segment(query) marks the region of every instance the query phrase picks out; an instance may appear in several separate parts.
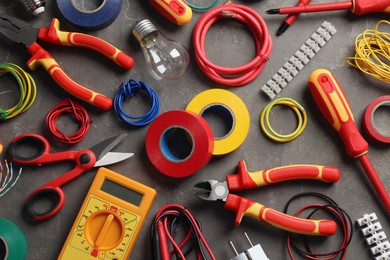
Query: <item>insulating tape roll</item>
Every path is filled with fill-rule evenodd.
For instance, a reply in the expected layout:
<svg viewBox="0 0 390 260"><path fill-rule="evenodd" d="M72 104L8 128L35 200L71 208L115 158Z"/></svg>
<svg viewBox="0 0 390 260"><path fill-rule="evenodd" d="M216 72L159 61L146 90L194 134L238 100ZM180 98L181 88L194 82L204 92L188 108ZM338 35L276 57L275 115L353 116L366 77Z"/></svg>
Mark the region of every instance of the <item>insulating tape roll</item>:
<svg viewBox="0 0 390 260"><path fill-rule="evenodd" d="M102 4L95 10L91 11L82 10L75 5L74 1L78 0L57 0L57 5L60 12L64 17L67 21L76 26L86 30L97 30L102 29L108 26L115 21L119 14L121 10L122 6L122 0L103 0Z"/></svg>
<svg viewBox="0 0 390 260"><path fill-rule="evenodd" d="M180 178L190 176L207 164L211 157L214 146L212 131L206 120L199 115L190 111L180 110L174 110L163 113L159 116L151 123L146 136L146 149L148 157L154 166L162 173L171 177ZM188 146L191 146L186 157L178 157L170 148L170 143L175 136L173 130L183 130L189 143ZM185 145L184 141L178 145Z"/></svg>
<svg viewBox="0 0 390 260"><path fill-rule="evenodd" d="M230 114L232 122L232 127L225 136L219 137L214 137L214 146L213 155L223 155L231 152L238 148L245 140L249 131L250 119L249 113L243 101L235 94L229 91L221 89L210 89L200 93L193 98L187 106L186 110L194 112L200 115L204 114L209 109L219 109L224 110Z"/></svg>
<svg viewBox="0 0 390 260"><path fill-rule="evenodd" d="M27 243L26 239L24 235L17 225L10 221L5 219L0 218L0 260L25 260L27 257Z"/></svg>
<svg viewBox="0 0 390 260"><path fill-rule="evenodd" d="M381 106L390 106L390 95L385 95L387 96L382 96L372 101L367 107L364 114L363 121L363 127L368 136L374 140L379 142L382 143L389 144L390 142L390 135L388 135L381 133L375 125L374 122L374 114L377 109Z"/></svg>

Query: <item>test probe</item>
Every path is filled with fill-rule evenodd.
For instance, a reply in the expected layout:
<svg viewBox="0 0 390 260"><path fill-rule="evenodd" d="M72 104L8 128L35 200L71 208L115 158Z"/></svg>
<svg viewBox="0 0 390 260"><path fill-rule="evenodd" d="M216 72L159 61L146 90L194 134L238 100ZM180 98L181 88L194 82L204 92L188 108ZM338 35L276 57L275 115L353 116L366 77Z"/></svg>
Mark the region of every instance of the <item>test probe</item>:
<svg viewBox="0 0 390 260"><path fill-rule="evenodd" d="M351 10L351 12L357 15L362 15L367 13L371 13L380 12L390 13L390 0L349 0L351 1L335 2L319 4L306 5L291 7L283 7L276 9L270 9L265 12L268 14L296 14L312 12L334 11L341 10Z"/></svg>
<svg viewBox="0 0 390 260"><path fill-rule="evenodd" d="M319 109L326 119L339 134L343 142L349 156L353 158L358 159L372 184L388 214L390 214L390 197L367 155L368 149L368 144L359 132L356 126L352 112L345 95L339 84L333 76L330 71L323 69L313 71L309 79L309 87L312 95Z"/></svg>

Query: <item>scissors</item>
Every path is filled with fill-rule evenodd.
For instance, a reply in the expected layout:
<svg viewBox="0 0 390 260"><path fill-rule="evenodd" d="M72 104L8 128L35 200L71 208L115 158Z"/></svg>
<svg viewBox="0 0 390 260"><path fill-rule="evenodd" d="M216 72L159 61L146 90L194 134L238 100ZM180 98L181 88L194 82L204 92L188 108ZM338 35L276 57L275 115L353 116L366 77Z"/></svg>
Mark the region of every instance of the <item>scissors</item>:
<svg viewBox="0 0 390 260"><path fill-rule="evenodd" d="M72 95L101 109L107 110L112 107L112 99L101 94L93 91L73 81L63 70L50 54L36 42L38 40L57 45L68 46L74 46L89 49L100 53L113 61L123 68L127 70L131 69L134 63L132 58L112 45L101 39L90 35L80 33L61 31L59 28L60 24L58 19L53 18L49 28L34 28L29 23L8 15L0 13L0 35L5 38L15 43L24 45L32 56L27 63L27 65L32 71L42 65L55 81L65 90Z"/></svg>
<svg viewBox="0 0 390 260"><path fill-rule="evenodd" d="M131 157L134 153L129 153L109 152L128 135L124 134L107 139L95 145L89 149L78 151L70 151L50 153L50 144L42 135L28 133L20 135L14 138L8 148L8 153L13 161L23 165L36 165L40 166L43 164L69 160L75 162L75 167L70 171L34 190L25 201L24 210L28 218L33 220L40 221L46 220L57 214L63 207L65 200L65 194L61 188L62 186L78 177L86 171L92 168L116 163ZM47 199L52 202L48 210L41 212L35 210L33 206L40 201ZM26 155L27 148L34 148L36 154L30 155Z"/></svg>

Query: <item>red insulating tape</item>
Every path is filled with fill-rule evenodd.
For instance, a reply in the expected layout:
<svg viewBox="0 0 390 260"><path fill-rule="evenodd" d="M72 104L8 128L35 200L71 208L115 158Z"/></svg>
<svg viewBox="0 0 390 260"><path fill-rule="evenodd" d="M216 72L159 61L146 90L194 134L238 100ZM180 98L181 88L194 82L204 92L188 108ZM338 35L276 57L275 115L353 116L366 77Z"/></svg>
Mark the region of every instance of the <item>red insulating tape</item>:
<svg viewBox="0 0 390 260"><path fill-rule="evenodd" d="M211 9L200 18L195 26L193 33L193 42L195 57L200 68L210 79L216 82L230 86L243 86L254 80L260 74L269 58L269 55L272 49L272 40L265 22L261 16L254 10L243 5L233 4L225 4ZM256 55L251 61L244 65L236 67L225 67L219 66L209 61L206 56L205 46L204 45L207 33L210 27L217 21L223 18L227 18L234 19L242 23L246 24L252 33L255 41L256 51Z"/></svg>
<svg viewBox="0 0 390 260"><path fill-rule="evenodd" d="M386 95L378 98L372 101L367 107L364 114L363 121L363 127L368 136L374 140L381 143L388 144L390 143L390 135L385 135L379 131L376 127L374 123L374 114L377 109L381 106L385 105L390 106L390 95Z"/></svg>
<svg viewBox="0 0 390 260"><path fill-rule="evenodd" d="M168 176L176 178L182 178L192 175L206 165L211 158L214 147L214 140L212 131L207 121L197 114L189 111L181 110L172 110L164 113L157 117L151 124L146 135L146 149L148 157L154 166L162 173ZM192 145L192 150L186 158L180 159L171 153L168 146L167 137L169 131L176 128L180 128L186 132L187 136L191 139Z"/></svg>

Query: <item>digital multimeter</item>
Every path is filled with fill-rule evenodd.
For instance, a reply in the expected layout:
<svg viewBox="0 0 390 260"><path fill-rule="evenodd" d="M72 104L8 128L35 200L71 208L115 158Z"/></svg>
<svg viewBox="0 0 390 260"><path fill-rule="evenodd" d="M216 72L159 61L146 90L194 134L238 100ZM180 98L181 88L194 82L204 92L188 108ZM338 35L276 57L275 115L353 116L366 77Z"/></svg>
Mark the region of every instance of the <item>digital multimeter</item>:
<svg viewBox="0 0 390 260"><path fill-rule="evenodd" d="M62 260L89 259L107 259L112 260L127 259L135 243L144 221L156 195L156 191L153 189L124 176L104 168L100 168L97 173L78 214L58 258Z"/></svg>

